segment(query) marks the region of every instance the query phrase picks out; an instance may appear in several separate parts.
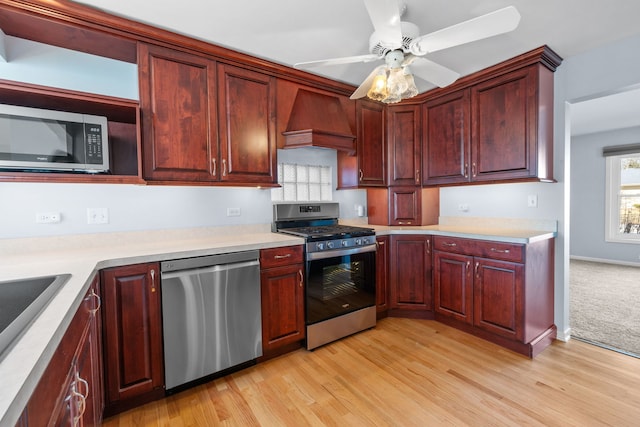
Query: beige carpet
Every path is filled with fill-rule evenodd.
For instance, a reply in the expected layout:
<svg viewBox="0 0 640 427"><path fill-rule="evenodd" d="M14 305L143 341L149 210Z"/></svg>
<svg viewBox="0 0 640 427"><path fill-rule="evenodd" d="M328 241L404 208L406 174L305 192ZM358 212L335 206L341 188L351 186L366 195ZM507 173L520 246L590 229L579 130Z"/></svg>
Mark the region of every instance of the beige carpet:
<svg viewBox="0 0 640 427"><path fill-rule="evenodd" d="M618 349L640 358L640 267L635 267L576 260L570 260L570 324L573 337L595 343Z"/></svg>

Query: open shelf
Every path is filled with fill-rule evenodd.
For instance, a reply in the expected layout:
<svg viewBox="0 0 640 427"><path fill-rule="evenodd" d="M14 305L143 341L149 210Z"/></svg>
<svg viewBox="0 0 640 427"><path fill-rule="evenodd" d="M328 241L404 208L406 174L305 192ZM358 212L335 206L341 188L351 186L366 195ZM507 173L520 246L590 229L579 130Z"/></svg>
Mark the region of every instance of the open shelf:
<svg viewBox="0 0 640 427"><path fill-rule="evenodd" d="M138 101L23 83L4 80L0 80L0 103L5 104L72 112L95 115L106 116L108 121L110 165L110 173L104 174L41 172L0 171L0 181L19 182L72 182L145 183L141 176L140 143L140 110Z"/></svg>

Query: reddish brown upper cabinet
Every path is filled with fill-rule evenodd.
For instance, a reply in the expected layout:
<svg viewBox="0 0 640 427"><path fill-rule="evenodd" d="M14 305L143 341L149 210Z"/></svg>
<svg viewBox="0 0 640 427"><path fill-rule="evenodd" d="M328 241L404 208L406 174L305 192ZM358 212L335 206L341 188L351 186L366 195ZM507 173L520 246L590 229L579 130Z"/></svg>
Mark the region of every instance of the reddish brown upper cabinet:
<svg viewBox="0 0 640 427"><path fill-rule="evenodd" d="M409 105L388 106L386 114L386 124L388 159L387 165L389 177L387 182L389 186L417 186L421 184L420 178L421 168L420 164L421 160L421 129L420 106Z"/></svg>
<svg viewBox="0 0 640 427"><path fill-rule="evenodd" d="M164 396L164 382L159 264L149 263L110 268L101 271L101 279L103 303L104 369L106 401L105 414L108 416Z"/></svg>
<svg viewBox="0 0 640 427"><path fill-rule="evenodd" d="M204 57L167 48L139 43L139 78L143 128L143 164L144 178L148 180L158 180L196 182L216 181L219 177L220 172L217 143L216 98L216 71L215 62Z"/></svg>
<svg viewBox="0 0 640 427"><path fill-rule="evenodd" d="M428 92L423 108L424 130L422 140L423 185L435 185L519 181L553 181L553 73L562 60L548 47L544 46L464 78L449 87Z"/></svg>
<svg viewBox="0 0 640 427"><path fill-rule="evenodd" d="M220 153L220 162L217 166L220 180L226 182L261 184L272 184L277 181L276 158L276 82L275 77L227 64L218 64L218 102Z"/></svg>
<svg viewBox="0 0 640 427"><path fill-rule="evenodd" d="M385 128L384 123L385 116L383 104L371 101L363 100L358 100L356 104L357 132L358 185L362 187L385 187L387 184L387 173L388 161L386 151L386 145L384 131Z"/></svg>
<svg viewBox="0 0 640 427"><path fill-rule="evenodd" d="M208 57L141 43L139 50L139 66L143 132L143 161L144 178L151 181L166 181L188 183L208 183L225 182L241 184L272 184L276 181L275 96L275 78L258 72L216 62Z"/></svg>
<svg viewBox="0 0 640 427"><path fill-rule="evenodd" d="M434 309L436 319L504 346L532 358L541 351L555 338L553 286L553 273L554 269L553 248L554 238L525 244L518 244L439 236L434 236Z"/></svg>
<svg viewBox="0 0 640 427"><path fill-rule="evenodd" d="M470 148L470 122L470 91L465 89L426 102L423 106L423 120L424 124L422 158L423 185L437 185L469 182Z"/></svg>

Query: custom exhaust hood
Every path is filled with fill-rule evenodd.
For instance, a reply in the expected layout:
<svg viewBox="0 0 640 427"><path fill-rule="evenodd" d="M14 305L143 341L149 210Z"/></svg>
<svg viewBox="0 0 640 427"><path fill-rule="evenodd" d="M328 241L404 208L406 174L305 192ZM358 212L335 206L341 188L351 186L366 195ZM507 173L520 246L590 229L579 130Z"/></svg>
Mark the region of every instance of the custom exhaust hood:
<svg viewBox="0 0 640 427"><path fill-rule="evenodd" d="M292 107L287 127L282 134L285 138L284 148L315 147L330 148L347 152L351 154L355 154L355 138L348 121L346 112L337 97L309 91L303 89L299 89Z"/></svg>

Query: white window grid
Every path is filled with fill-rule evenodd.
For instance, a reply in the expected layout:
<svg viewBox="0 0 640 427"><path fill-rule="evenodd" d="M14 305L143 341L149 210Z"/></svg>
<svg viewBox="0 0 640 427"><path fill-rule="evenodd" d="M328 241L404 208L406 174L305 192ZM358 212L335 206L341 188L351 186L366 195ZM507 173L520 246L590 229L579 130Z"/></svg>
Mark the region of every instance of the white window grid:
<svg viewBox="0 0 640 427"><path fill-rule="evenodd" d="M278 183L282 186L271 190L272 201L332 201L332 166L290 164L284 163L278 165Z"/></svg>

